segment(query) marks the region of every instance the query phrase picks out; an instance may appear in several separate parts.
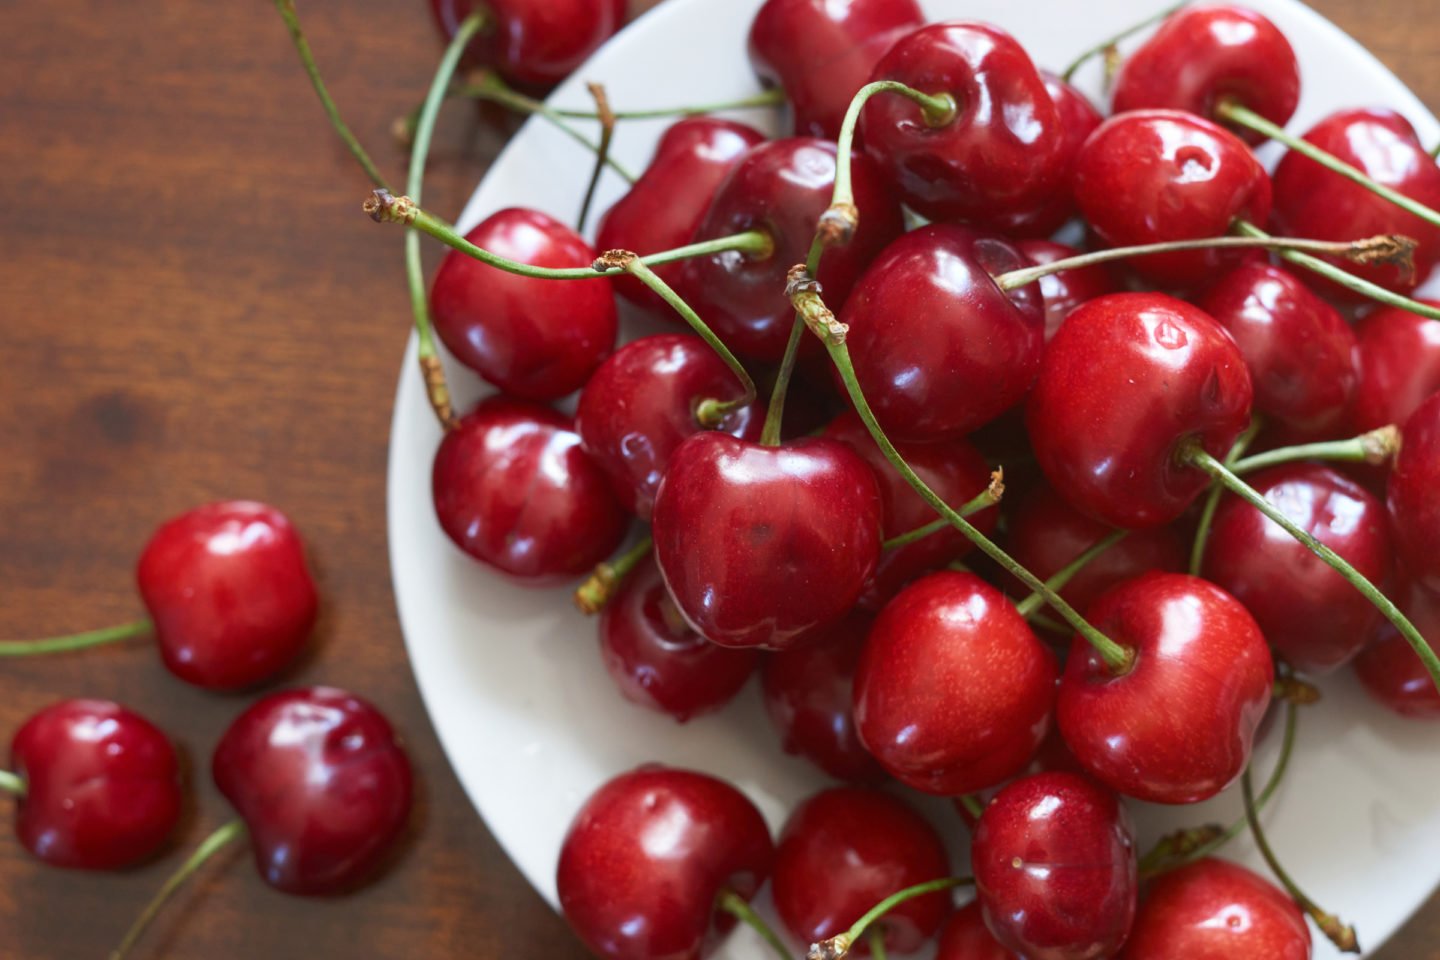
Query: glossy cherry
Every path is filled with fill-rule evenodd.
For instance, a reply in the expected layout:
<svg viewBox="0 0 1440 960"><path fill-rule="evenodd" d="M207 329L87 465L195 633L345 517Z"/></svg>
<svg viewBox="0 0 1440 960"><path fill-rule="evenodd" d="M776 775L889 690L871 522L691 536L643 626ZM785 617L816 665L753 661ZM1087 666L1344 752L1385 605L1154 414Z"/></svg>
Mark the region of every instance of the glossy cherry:
<svg viewBox="0 0 1440 960"><path fill-rule="evenodd" d="M1046 343L1052 338L1069 312L1082 303L1120 289L1116 276L1105 264L1095 265L1067 270L1047 275L1038 281L1044 305ZM1081 251L1073 247L1047 239L1018 240L1014 245L1023 257L1037 265L1045 265L1077 256Z"/></svg>
<svg viewBox="0 0 1440 960"><path fill-rule="evenodd" d="M139 590L153 623L163 660L170 671L195 686L222 690L246 688L270 679L296 659L310 637L318 612L318 596L306 562L303 544L288 517L272 507L255 502L231 501L206 505L176 517L159 528L147 544L136 567Z"/></svg>
<svg viewBox="0 0 1440 960"><path fill-rule="evenodd" d="M1158 526L1177 518L1210 483L1205 473L1180 463L1179 453L1185 443L1198 442L1210 455L1223 458L1251 418L1252 387L1244 359L1231 336L1203 311L1160 293L1124 293L1094 299L1074 310L1044 352L1040 373L1027 407L1027 427L1038 461L1051 485L1076 506L1109 524L1135 528Z"/></svg>
<svg viewBox="0 0 1440 960"><path fill-rule="evenodd" d="M975 575L945 571L917 580L887 605L873 626L856 672L853 715L862 742L890 774L915 789L941 795L966 794L994 786L1024 769L1047 732L1055 696L1056 662L1049 648L1039 641L1009 600Z"/></svg>
<svg viewBox="0 0 1440 960"><path fill-rule="evenodd" d="M10 769L25 785L26 793L16 800L15 833L28 852L53 866L98 870L121 869L152 856L166 843L180 818L182 801L179 765L170 739L143 717L113 702L96 700L66 700L35 713L17 732L11 744Z"/></svg>
<svg viewBox="0 0 1440 960"><path fill-rule="evenodd" d="M756 14L749 33L748 47L751 64L763 82L783 89L792 112L795 134L836 140L846 112L855 93L868 82L876 63L897 39L924 24L924 15L913 0L767 0Z"/></svg>
<svg viewBox="0 0 1440 960"><path fill-rule="evenodd" d="M777 912L793 938L809 945L845 932L881 899L918 884L947 877L950 872L947 852L937 831L906 803L872 788L843 787L827 790L808 799L792 812L778 840L772 880L772 893ZM949 894L938 892L908 900L885 914L883 924L886 952L910 953L919 949L934 935L950 909ZM862 941L851 950L858 955L868 955L868 944Z"/></svg>
<svg viewBox="0 0 1440 960"><path fill-rule="evenodd" d="M1149 573L1113 588L1087 610L1087 619L1110 638L1135 653L1130 670L1115 676L1084 638L1075 638L1060 687L1056 713L1062 734L1078 761L1095 777L1121 793L1155 803L1193 803L1215 795L1239 777L1249 760L1256 730L1271 699L1275 673L1264 635L1241 603L1208 581L1180 574Z"/></svg>
<svg viewBox="0 0 1440 960"><path fill-rule="evenodd" d="M992 227L1006 236L1017 237L1044 238L1055 232L1077 213L1072 187L1073 162L1087 138L1102 121L1102 116L1085 95L1050 71L1040 70L1040 76L1058 111L1063 135L1061 177L1048 196L1027 207L1000 212L988 221Z"/></svg>
<svg viewBox="0 0 1440 960"><path fill-rule="evenodd" d="M625 533L626 518L603 471L584 453L568 419L547 408L503 397L493 397L482 402L442 439L433 464L432 489L437 518L446 535L466 554L525 583L544 585L585 574L614 551Z"/></svg>
<svg viewBox="0 0 1440 960"><path fill-rule="evenodd" d="M1221 860L1209 858L1166 872L1149 883L1129 939L1118 960L1229 960L1241 957L1268 960L1310 960L1311 940L1304 915L1287 894L1249 869Z"/></svg>
<svg viewBox="0 0 1440 960"><path fill-rule="evenodd" d="M455 358L509 395L528 400L553 400L579 389L614 347L619 324L610 280L552 280L509 274L456 251L449 251L437 271L429 297L435 331ZM551 268L589 267L596 258L594 250L570 228L540 211L509 207L492 215L465 235L467 240L485 250L527 265Z"/></svg>
<svg viewBox="0 0 1440 960"><path fill-rule="evenodd" d="M1424 719L1440 719L1440 695L1423 664L1408 643L1388 621L1382 621L1375 637L1351 664L1366 689L1375 700L1402 716ZM1440 594L1411 584L1408 577L1400 576L1400 586L1390 594L1432 648L1440 649Z"/></svg>
<svg viewBox="0 0 1440 960"><path fill-rule="evenodd" d="M1246 144L1222 127L1194 115L1172 110L1144 110L1113 115L1090 135L1075 160L1073 188L1079 207L1097 236L1115 247L1224 236L1237 218L1263 224L1271 212L1271 188L1268 174ZM1246 259L1247 250L1204 250L1150 255L1128 261L1130 268L1161 285L1193 287Z"/></svg>
<svg viewBox="0 0 1440 960"><path fill-rule="evenodd" d="M775 247L767 257L731 251L686 260L678 291L732 350L762 361L777 361L782 357L796 314L784 294L787 273L794 265L806 262L819 219L831 203L835 176L836 144L802 137L764 143L746 155L720 187L692 240L707 240L758 229L768 233ZM828 250L817 272L829 307L838 313L865 265L904 228L901 210L873 165L865 158L856 156L851 175L860 224L848 243Z"/></svg>
<svg viewBox="0 0 1440 960"><path fill-rule="evenodd" d="M1235 497L1226 497L1217 510L1206 549L1202 574L1245 604L1276 653L1302 672L1323 674L1351 660L1377 628L1382 614L1328 565L1256 509ZM1276 467L1247 478L1256 491L1292 521L1343 557L1368 579L1382 587L1389 581L1392 550L1384 504L1361 486L1332 469L1318 464L1292 464Z"/></svg>
<svg viewBox="0 0 1440 960"><path fill-rule="evenodd" d="M751 900L770 873L774 850L767 826L752 802L729 784L704 774L649 765L621 775L601 786L582 806L564 838L556 873L560 906L572 929L597 956L619 960L699 960L715 949L736 921L717 909L717 898L726 891Z"/></svg>
<svg viewBox="0 0 1440 960"><path fill-rule="evenodd" d="M1129 816L1113 793L1085 777L1066 773L1046 773L1018 780L1001 791L986 808L972 840L972 867L985 922L1000 944L1030 960L1099 960L1113 955L1125 941L1136 912L1137 868L1134 833Z"/></svg>
<svg viewBox="0 0 1440 960"><path fill-rule="evenodd" d="M447 38L452 37L464 19L477 10L485 12L490 19L466 52L466 62L473 66L491 65L507 79L528 86L546 87L559 83L626 23L627 0L430 0L437 26Z"/></svg>
<svg viewBox="0 0 1440 960"><path fill-rule="evenodd" d="M858 382L891 440L929 442L961 436L997 418L1024 398L1034 381L1044 344L1044 309L1039 286L1031 284L1008 292L1001 290L992 277L1030 264L1009 241L960 226L934 224L909 232L891 244L876 258L855 288L840 318L849 328L848 343Z"/></svg>
<svg viewBox="0 0 1440 960"><path fill-rule="evenodd" d="M1431 395L1440 391L1440 323L1397 308L1382 308L1361 319L1355 330L1358 341L1358 385L1354 413L1354 426L1357 433L1393 424L1399 426ZM1431 306L1440 306L1438 300L1421 300Z"/></svg>
<svg viewBox="0 0 1440 960"><path fill-rule="evenodd" d="M211 764L215 783L246 824L257 868L267 884L284 892L299 895L328 895L343 892L368 879L387 857L408 823L412 802L412 772L409 759L386 718L371 704L345 691L325 686L275 693L255 703L231 724L216 748Z"/></svg>
<svg viewBox="0 0 1440 960"><path fill-rule="evenodd" d="M660 139L651 163L632 187L600 220L595 247L603 251L619 249L647 255L688 245L719 186L745 153L766 138L758 131L743 124L714 117L686 117L668 128ZM683 322L675 310L636 278L622 275L614 280L616 293L654 315L675 322ZM680 263L655 266L654 273L673 287L679 282Z"/></svg>
<svg viewBox="0 0 1440 960"><path fill-rule="evenodd" d="M940 932L935 960L1019 960L1016 954L1001 946L985 925L980 903L976 900L952 914Z"/></svg>
<svg viewBox="0 0 1440 960"><path fill-rule="evenodd" d="M599 624L600 648L606 669L622 695L629 701L670 716L680 722L722 708L742 689L760 660L757 651L717 647L690 629L673 605L653 559L647 559L630 572L615 595L604 608Z"/></svg>
<svg viewBox="0 0 1440 960"><path fill-rule="evenodd" d="M600 366L582 391L574 425L583 449L608 476L617 495L626 508L644 520L649 520L658 487L672 453L687 437L705 428L697 419L698 405L705 400L734 401L744 396L744 388L719 356L701 338L684 333L643 337L623 346ZM764 413L756 402L729 412L716 428L731 435L758 441Z"/></svg>
<svg viewBox="0 0 1440 960"><path fill-rule="evenodd" d="M1392 531L1399 559L1414 582L1430 590L1440 590L1440 496L1436 496L1440 488L1440 392L1421 404L1403 424L1401 450L1394 460L1388 484L1387 499Z"/></svg>

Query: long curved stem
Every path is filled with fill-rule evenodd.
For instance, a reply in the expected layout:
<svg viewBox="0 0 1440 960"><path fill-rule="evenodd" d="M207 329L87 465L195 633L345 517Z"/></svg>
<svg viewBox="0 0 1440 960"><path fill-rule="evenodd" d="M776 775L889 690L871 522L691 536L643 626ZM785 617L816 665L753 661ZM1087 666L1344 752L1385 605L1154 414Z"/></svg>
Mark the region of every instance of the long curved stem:
<svg viewBox="0 0 1440 960"><path fill-rule="evenodd" d="M1074 75L1083 64L1095 56L1104 54L1132 35L1163 21L1185 6L1183 1L1114 35L1084 51L1069 64L1061 74L1063 81L1071 82Z"/></svg>
<svg viewBox="0 0 1440 960"><path fill-rule="evenodd" d="M596 615L607 605L617 588L639 563L649 556L653 548L653 538L647 534L632 547L618 556L597 566L594 572L576 591L573 598L577 607L586 615Z"/></svg>
<svg viewBox="0 0 1440 960"><path fill-rule="evenodd" d="M1045 581L1046 588L1057 592L1061 590L1082 570L1096 558L1129 535L1128 530L1115 530L1087 549ZM1033 592L1015 606L1018 613L1028 620L1046 601L1039 592Z"/></svg>
<svg viewBox="0 0 1440 960"><path fill-rule="evenodd" d="M0 658L40 655L74 651L108 644L151 633L154 628L153 622L147 618L129 623L92 631L34 640L0 642Z"/></svg>
<svg viewBox="0 0 1440 960"><path fill-rule="evenodd" d="M1225 489L1220 484L1213 484L1207 496L1198 521L1192 544L1188 571L1193 576L1199 576L1203 563L1204 553L1214 518ZM1230 465L1238 461L1253 442L1262 428L1263 422L1259 416L1253 416L1250 424L1234 443L1226 458L1225 463Z"/></svg>
<svg viewBox="0 0 1440 960"><path fill-rule="evenodd" d="M1400 431L1395 425L1389 425L1348 439L1297 445L1271 450L1233 462L1227 461L1234 473L1240 476L1273 466L1307 460L1362 463L1381 465L1386 463L1398 452L1401 441Z"/></svg>
<svg viewBox="0 0 1440 960"><path fill-rule="evenodd" d="M609 158L615 130L616 119L609 105L608 95L603 85L596 83L588 83L588 88L596 103L597 113L601 127L601 133L593 169L588 182L577 223L577 232L584 233L589 215L600 180Z"/></svg>
<svg viewBox="0 0 1440 960"><path fill-rule="evenodd" d="M872 926L891 910L909 900L974 884L973 877L948 877L918 884L897 892L883 899L858 919L847 931L812 946L808 956L812 960L839 960L863 937Z"/></svg>
<svg viewBox="0 0 1440 960"><path fill-rule="evenodd" d="M24 780L10 771L0 769L0 792L8 793L14 796L23 798L27 792L27 787Z"/></svg>
<svg viewBox="0 0 1440 960"><path fill-rule="evenodd" d="M724 111L782 106L785 101L784 91L779 88L772 88L749 96L733 100L688 106L650 108L631 110L616 110L613 114L616 120L639 120L694 116ZM544 103L512 90L513 96L506 105L520 112L536 113ZM556 115L564 118L595 120L600 119L597 111L565 108L553 108ZM494 89L482 89L473 84L464 84L453 90L454 95L490 99ZM488 75L484 83L489 84Z"/></svg>
<svg viewBox="0 0 1440 960"><path fill-rule="evenodd" d="M789 951L776 933L755 911L748 902L733 891L726 889L720 895L716 904L717 908L729 914L754 929L767 943L782 960L793 960Z"/></svg>
<svg viewBox="0 0 1440 960"><path fill-rule="evenodd" d="M998 473L992 475L992 481L986 489L958 509L959 515L967 518L999 504L1003 496L1004 488ZM950 522L942 517L923 526L904 533L885 541L882 545L882 552L898 549L922 540L950 526Z"/></svg>

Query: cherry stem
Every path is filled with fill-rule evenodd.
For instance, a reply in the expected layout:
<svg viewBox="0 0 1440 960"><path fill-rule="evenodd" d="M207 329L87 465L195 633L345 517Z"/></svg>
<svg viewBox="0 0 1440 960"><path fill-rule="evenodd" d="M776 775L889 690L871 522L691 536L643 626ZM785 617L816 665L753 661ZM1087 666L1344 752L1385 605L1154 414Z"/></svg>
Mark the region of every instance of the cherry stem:
<svg viewBox="0 0 1440 960"><path fill-rule="evenodd" d="M1041 627L1054 633L1064 635L1070 632L1069 627L1064 623L1041 613L1034 613L1026 618L1031 625Z"/></svg>
<svg viewBox="0 0 1440 960"><path fill-rule="evenodd" d="M1214 518L1224 491L1223 487L1216 483L1209 492L1201 512L1192 544L1189 566L1189 573L1193 576L1200 576L1205 549ZM1246 429L1237 439L1228 454L1225 461L1227 465L1233 464L1240 459L1258 435L1263 426L1263 422L1260 417L1254 416Z"/></svg>
<svg viewBox="0 0 1440 960"><path fill-rule="evenodd" d="M609 561L599 564L591 575L574 593L574 603L585 615L596 615L607 605L617 588L637 565L649 555L653 548L653 538L647 534L631 548Z"/></svg>
<svg viewBox="0 0 1440 960"><path fill-rule="evenodd" d="M978 797L973 794L965 794L958 798L965 811L978 820L983 816L984 810L984 806Z"/></svg>
<svg viewBox="0 0 1440 960"><path fill-rule="evenodd" d="M1407 641L1423 663L1436 689L1440 691L1440 659L1405 614L1372 583L1343 558L1297 525L1221 462L1212 456L1196 443L1192 443L1181 453L1181 461L1202 470L1274 522L1331 567L1381 611Z"/></svg>
<svg viewBox="0 0 1440 960"><path fill-rule="evenodd" d="M23 798L27 792L27 787L25 781L17 775L9 771L0 769L0 791L9 793L18 798Z"/></svg>
<svg viewBox="0 0 1440 960"><path fill-rule="evenodd" d="M1064 81L1071 82L1076 72L1091 58L1099 55L1106 54L1121 42L1134 34L1163 21L1184 7L1186 2L1181 2L1139 23L1133 25L1084 51L1066 67L1061 76Z"/></svg>
<svg viewBox="0 0 1440 960"><path fill-rule="evenodd" d="M887 954L885 948L885 932L882 925L876 925L869 930L867 937L867 942L872 960L887 960Z"/></svg>
<svg viewBox="0 0 1440 960"><path fill-rule="evenodd" d="M1276 449L1251 456L1233 463L1230 468L1236 475L1243 475L1272 466L1305 460L1366 463L1373 465L1385 465L1398 453L1401 443L1401 436L1398 426L1388 425L1349 439L1298 445Z"/></svg>
<svg viewBox="0 0 1440 960"><path fill-rule="evenodd" d="M247 833L245 823L238 819L222 826L205 839L190 857L167 880L127 932L119 945L110 955L109 960L122 960L136 943L163 907L186 880L218 852Z"/></svg>
<svg viewBox="0 0 1440 960"><path fill-rule="evenodd" d="M788 394L788 388L793 375L806 325L801 315L797 311L771 393L760 439L761 446L775 446L780 444L784 410ZM818 229L807 255L806 269L810 277L818 272L820 262L827 245L823 229ZM839 181L837 172L837 191Z"/></svg>
<svg viewBox="0 0 1440 960"><path fill-rule="evenodd" d="M34 640L0 642L0 658L51 654L91 648L132 638L153 632L154 626L151 620L143 619L134 622L92 631Z"/></svg>
<svg viewBox="0 0 1440 960"><path fill-rule="evenodd" d="M1117 529L1087 549L1045 581L1046 588L1057 592L1061 590L1086 566L1096 558L1129 535L1130 531ZM1028 621L1046 601L1039 592L1033 592L1016 606L1016 611Z"/></svg>
<svg viewBox="0 0 1440 960"><path fill-rule="evenodd" d="M601 132L593 170L590 178L577 222L577 232L584 233L590 211L600 179L609 157L615 129L616 119L610 107L607 92L602 84L592 82L586 85L596 104L597 114L601 127Z"/></svg>
<svg viewBox="0 0 1440 960"><path fill-rule="evenodd" d="M782 940L745 899L733 891L725 888L717 898L716 907L748 925L762 937L782 960L793 960L792 956Z"/></svg>
<svg viewBox="0 0 1440 960"><path fill-rule="evenodd" d="M958 509L958 514L967 518L999 504L1004 494L1003 469L992 472L990 485L978 495ZM950 526L949 521L942 517L923 526L889 539L882 544L882 551L898 549L924 539Z"/></svg>
<svg viewBox="0 0 1440 960"><path fill-rule="evenodd" d="M812 945L807 954L807 960L838 960L846 956L855 943L865 936L867 930L893 908L915 898L974 884L973 877L948 877L918 884L886 897L858 919L847 931Z"/></svg>

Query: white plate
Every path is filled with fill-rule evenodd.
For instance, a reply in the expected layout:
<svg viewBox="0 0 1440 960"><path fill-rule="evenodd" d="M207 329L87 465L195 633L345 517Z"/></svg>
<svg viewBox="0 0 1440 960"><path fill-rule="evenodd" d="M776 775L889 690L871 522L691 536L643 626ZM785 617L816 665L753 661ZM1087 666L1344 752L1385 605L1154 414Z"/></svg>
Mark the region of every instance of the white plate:
<svg viewBox="0 0 1440 960"><path fill-rule="evenodd" d="M574 612L566 590L520 591L463 556L443 535L431 510L430 465L439 435L415 370L413 341L401 369L390 451L388 505L391 560L401 622L422 694L448 757L485 822L537 890L555 904L554 870L562 837L577 807L605 779L649 760L695 768L729 779L751 796L777 830L794 803L828 783L806 763L782 754L762 714L754 684L724 712L681 726L620 699L599 661L594 623ZM1372 949L1396 930L1440 880L1440 774L1432 726L1400 720L1370 703L1344 671L1325 685L1325 704L1304 712L1293 768L1269 818L1274 843L1293 873L1316 900L1357 925L1364 945ZM745 56L745 34L760 0L669 0L626 29L554 93L556 104L587 105L583 80L603 81L614 104L632 108L721 101L753 93L757 87ZM1386 105L1410 117L1426 144L1440 139L1440 126L1412 93L1367 52L1316 13L1292 0L1249 0L1284 30L1300 55L1304 94L1291 128L1303 130L1328 111L1354 105ZM1172 0L1028 0L921 0L929 17L989 19L1016 34L1040 65L1058 69L1077 52L1168 4ZM531 206L573 223L591 159L548 125L531 119L500 156L458 220L464 230L503 206ZM1164 829L1228 819L1240 810L1234 792L1198 808L1164 809L1135 804L1144 847ZM643 169L665 122L623 124L614 152L632 168ZM464 409L489 390L464 369L446 365L458 403ZM742 928L719 954L728 960L764 956L760 940ZM957 867L963 868L963 829L945 804L934 804L936 823L956 841ZM1258 866L1251 844L1236 841L1225 854ZM623 184L607 176L597 211L618 198ZM1092 63L1081 84L1098 101L1098 68ZM774 116L754 110L736 117L774 129ZM1259 749L1261 769L1267 769L1277 737ZM1337 956L1322 939L1314 956Z"/></svg>

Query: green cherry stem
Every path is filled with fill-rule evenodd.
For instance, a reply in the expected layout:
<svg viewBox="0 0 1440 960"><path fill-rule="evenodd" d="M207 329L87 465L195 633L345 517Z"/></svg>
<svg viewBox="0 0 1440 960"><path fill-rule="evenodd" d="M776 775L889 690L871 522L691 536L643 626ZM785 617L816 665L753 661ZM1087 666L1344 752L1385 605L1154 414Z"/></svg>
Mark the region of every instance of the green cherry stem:
<svg viewBox="0 0 1440 960"><path fill-rule="evenodd" d="M985 490L958 509L959 516L967 518L999 504L1004 494L1003 471L996 470L991 476L991 481ZM889 539L882 544L882 552L901 548L924 539L950 526L950 522L942 517L923 526Z"/></svg>
<svg viewBox="0 0 1440 960"><path fill-rule="evenodd" d="M1128 28L1087 49L1078 56L1066 67L1061 76L1064 81L1071 82L1076 72L1091 58L1104 54L1116 47L1119 43L1136 33L1163 21L1185 6L1184 1L1166 9Z"/></svg>
<svg viewBox="0 0 1440 960"><path fill-rule="evenodd" d="M1045 581L1045 585L1049 590L1057 592L1063 589L1089 563L1126 537L1130 531L1124 530L1115 530L1087 549ZM1028 621L1046 601L1039 592L1034 592L1016 605L1016 610Z"/></svg>
<svg viewBox="0 0 1440 960"><path fill-rule="evenodd" d="M52 654L96 647L152 633L154 628L153 622L147 618L137 621L107 628L79 633L33 640L0 642L0 658Z"/></svg>
<svg viewBox="0 0 1440 960"><path fill-rule="evenodd" d="M771 927L764 921L747 901L732 890L726 889L717 898L716 905L719 910L729 914L749 926L759 934L782 960L794 960L784 943Z"/></svg>
<svg viewBox="0 0 1440 960"><path fill-rule="evenodd" d="M887 960L888 956L885 949L885 932L883 926L878 924L870 928L867 935L867 942L872 960Z"/></svg>
<svg viewBox="0 0 1440 960"><path fill-rule="evenodd" d="M1203 563L1204 552L1215 515L1225 489L1220 484L1213 484L1207 496L1200 515L1193 540L1188 570L1192 576L1199 576ZM1238 461L1253 442L1263 427L1263 420L1258 416L1253 416L1250 424L1235 442L1227 455L1225 463L1231 465Z"/></svg>
<svg viewBox="0 0 1440 960"><path fill-rule="evenodd" d="M16 797L23 798L27 792L27 787L24 779L9 771L0 769L0 792L8 793Z"/></svg>
<svg viewBox="0 0 1440 960"><path fill-rule="evenodd" d="M973 877L949 877L918 884L895 893L882 900L858 919L847 931L812 945L807 955L807 960L839 960L847 955L851 949L886 913L909 900L928 895L975 884Z"/></svg>
<svg viewBox="0 0 1440 960"><path fill-rule="evenodd" d="M608 161L615 130L616 119L609 105L608 94L602 84L592 82L586 85L596 103L597 113L601 127L601 133L593 169L587 187L577 222L577 232L584 233L588 218L601 177Z"/></svg>
<svg viewBox="0 0 1440 960"><path fill-rule="evenodd" d="M1344 440L1305 444L1275 449L1239 460L1230 465L1236 475L1243 475L1273 466L1307 460L1364 463L1375 465L1383 465L1389 462L1400 449L1401 437L1398 427L1390 425Z"/></svg>
<svg viewBox="0 0 1440 960"><path fill-rule="evenodd" d="M788 394L788 389L798 358L798 352L805 333L805 322L797 312L771 392L760 439L761 446L775 446L780 444L784 410ZM817 230L808 253L806 267L809 276L815 276L827 244L822 230Z"/></svg>
<svg viewBox="0 0 1440 960"><path fill-rule="evenodd" d="M577 607L586 615L597 615L609 602L617 588L637 565L650 555L653 548L653 539L648 533L632 547L611 560L598 565L588 579L575 591L573 599Z"/></svg>
<svg viewBox="0 0 1440 960"><path fill-rule="evenodd" d="M965 811L977 820L983 816L984 810L984 805L980 799L974 794L964 794L959 799L960 804L964 807Z"/></svg>
<svg viewBox="0 0 1440 960"><path fill-rule="evenodd" d="M1036 612L1026 618L1032 626L1037 626L1059 635L1069 635L1071 631L1067 625L1044 614Z"/></svg>

